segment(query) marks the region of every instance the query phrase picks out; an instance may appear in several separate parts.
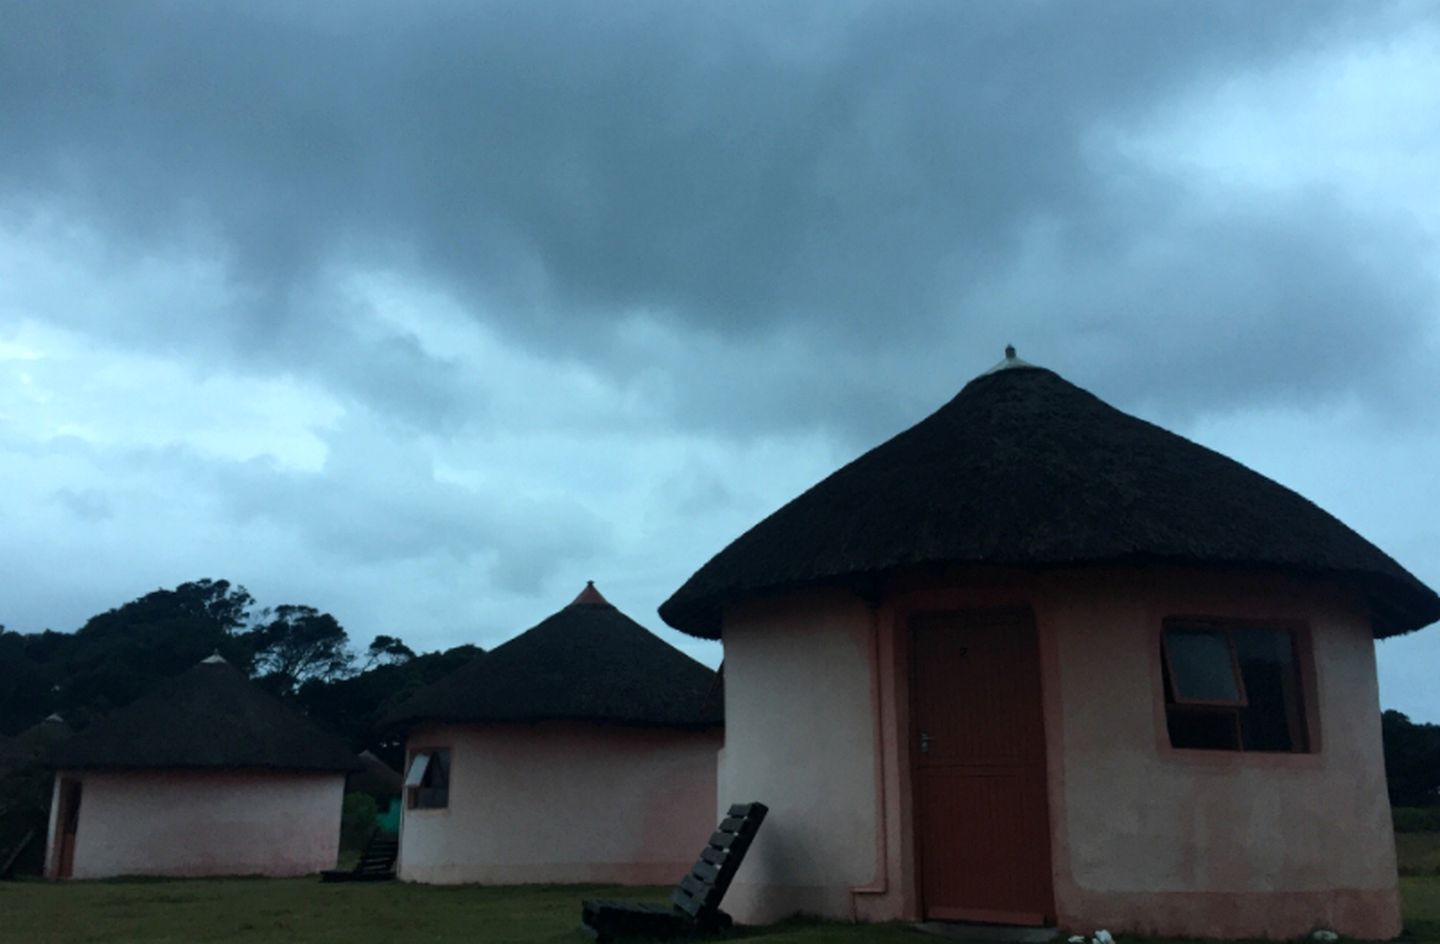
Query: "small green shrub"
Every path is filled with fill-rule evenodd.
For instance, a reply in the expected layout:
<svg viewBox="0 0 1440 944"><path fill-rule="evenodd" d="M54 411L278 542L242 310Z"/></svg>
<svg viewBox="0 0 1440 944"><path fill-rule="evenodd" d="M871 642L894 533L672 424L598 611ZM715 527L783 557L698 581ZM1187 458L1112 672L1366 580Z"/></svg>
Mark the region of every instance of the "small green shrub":
<svg viewBox="0 0 1440 944"><path fill-rule="evenodd" d="M1429 806L1427 807L1397 807L1393 809L1394 828L1396 832L1404 833L1425 832L1440 832L1440 806Z"/></svg>

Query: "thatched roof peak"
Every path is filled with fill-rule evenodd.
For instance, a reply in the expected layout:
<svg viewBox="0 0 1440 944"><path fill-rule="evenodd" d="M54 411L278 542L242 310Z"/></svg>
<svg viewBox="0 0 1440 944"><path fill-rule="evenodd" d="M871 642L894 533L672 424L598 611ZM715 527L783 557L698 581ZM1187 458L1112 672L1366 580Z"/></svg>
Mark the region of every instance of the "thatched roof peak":
<svg viewBox="0 0 1440 944"><path fill-rule="evenodd" d="M1440 597L1378 548L1299 494L1209 449L1114 408L1051 371L1021 362L1010 348L999 366L976 377L935 413L833 473L746 532L704 565L659 610L666 623L697 636L718 638L723 607L752 597L807 586L875 587L875 579L930 565L983 565L1021 567L1157 564L1261 570L1343 582L1359 589L1370 608L1377 637L1406 632L1440 619Z"/></svg>
<svg viewBox="0 0 1440 944"><path fill-rule="evenodd" d="M595 605L611 606L609 602L595 587L593 580L588 580L586 586L568 606Z"/></svg>
<svg viewBox="0 0 1440 944"><path fill-rule="evenodd" d="M982 376L1005 370L1025 368L1032 368L1036 366L1019 358L1014 345L1007 345L1004 351L1004 358L998 363L982 374Z"/></svg>
<svg viewBox="0 0 1440 944"><path fill-rule="evenodd" d="M706 700L716 677L712 671L645 629L603 598L591 584L570 604L529 629L412 696L393 713L390 720L400 723L420 721L481 722L585 721L615 724L685 727L713 725L723 721L719 708Z"/></svg>

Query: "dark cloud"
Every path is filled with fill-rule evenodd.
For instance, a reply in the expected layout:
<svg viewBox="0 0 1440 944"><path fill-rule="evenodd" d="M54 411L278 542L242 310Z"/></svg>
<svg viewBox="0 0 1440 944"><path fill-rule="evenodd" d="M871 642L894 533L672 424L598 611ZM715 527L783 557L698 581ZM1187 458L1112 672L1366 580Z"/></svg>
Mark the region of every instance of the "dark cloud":
<svg viewBox="0 0 1440 944"><path fill-rule="evenodd" d="M1093 129L1144 120L1186 89L1344 37L1353 42L1390 21L1344 15L1328 4L1028 4L825 5L775 10L766 5L437 4L418 7L265 4L13 5L0 46L0 106L8 136L0 157L0 206L19 219L33 206L59 207L105 232L107 252L133 256L198 253L225 266L233 305L202 320L159 306L140 317L167 343L229 344L231 356L328 370L334 383L419 425L454 426L477 407L462 371L404 338L359 338L351 323L362 317L332 285L337 271L389 267L437 284L515 340L551 352L583 353L617 374L636 365L613 331L619 315L641 310L744 360L779 337L805 334L814 360L793 364L797 390L693 376L677 407L689 420L740 429L834 418L837 401L886 422L909 405L863 403L869 388L903 388L914 349L944 339L946 357L991 359L993 314L971 303L972 289L1010 268L1036 224L1054 224L1073 287L1044 313L1053 346L1106 334L1153 336L1183 360L1196 349L1188 336L1153 330L1156 319L1209 312L1208 347L1234 359L1258 305L1303 312L1308 287L1291 280L1322 248L1335 252L1324 267L1363 277L1350 292L1375 296L1385 273L1359 272L1343 237L1317 247L1308 206L1214 215L1169 258L1145 252L1155 225L1173 225L1188 208L1181 188L1116 186L1114 165L1094 160ZM1250 243L1280 261L1208 296L1214 273ZM869 385L832 363L880 355ZM1095 282L1100 274L1132 286L1124 298ZM1253 389L1262 398L1294 377ZM1396 346L1407 326L1386 324Z"/></svg>
<svg viewBox="0 0 1440 944"><path fill-rule="evenodd" d="M986 295L1007 297L1029 313L1021 332L1038 342L1036 355L1101 394L1182 423L1207 410L1235 411L1270 405L1304 407L1363 399L1379 411L1431 412L1426 373L1413 354L1424 347L1436 307L1436 281L1422 266L1394 265L1426 244L1412 223L1391 217L1356 213L1322 192L1239 207L1174 186L1173 194L1145 207L1126 206L1127 225L1137 237L1118 254L1076 243L1045 246L1001 275Z"/></svg>
<svg viewBox="0 0 1440 944"><path fill-rule="evenodd" d="M413 626L435 645L525 625L552 609L593 566L643 614L718 547L829 469L924 416L998 358L1005 343L1123 407L1182 430L1280 412L1362 411L1356 426L1411 437L1437 420L1434 195L1393 193L1374 203L1333 182L1255 186L1186 154L1239 82L1258 82L1277 111L1310 82L1426 28L1426 4L1268 3L566 3L0 2L0 343L15 345L16 371L49 371L0 389L0 483L22 497L0 557L31 589L10 618L32 629L202 574L273 582L271 593L328 607L371 634ZM1220 121L1241 166L1252 142ZM47 328L6 337L11 314ZM1439 147L1418 122L1414 150ZM1186 134L1155 133L1199 115ZM1286 140L1278 165L1309 143ZM253 389L254 408L226 417Z"/></svg>
<svg viewBox="0 0 1440 944"><path fill-rule="evenodd" d="M183 463L192 467L193 485L225 496L231 519L239 526L260 519L281 530L295 533L312 552L341 564L374 565L446 556L473 567L476 575L504 593L532 594L569 563L598 555L614 543L607 524L577 501L554 498L543 502L502 489L481 491L438 480L424 450L416 443L404 448L394 441L344 433L329 438L330 451L324 470L314 473L280 469L265 459L240 464L204 462L171 454L156 457L156 463L172 469Z"/></svg>

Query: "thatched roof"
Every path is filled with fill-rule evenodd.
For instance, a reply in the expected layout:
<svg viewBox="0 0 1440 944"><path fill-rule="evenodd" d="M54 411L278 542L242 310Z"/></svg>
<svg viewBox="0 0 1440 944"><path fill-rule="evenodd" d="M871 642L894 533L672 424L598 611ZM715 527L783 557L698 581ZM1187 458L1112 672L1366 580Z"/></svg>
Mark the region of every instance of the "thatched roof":
<svg viewBox="0 0 1440 944"><path fill-rule="evenodd" d="M57 745L71 736L72 730L59 714L52 714L11 738L0 737L0 763L21 765L30 762L43 761L49 753Z"/></svg>
<svg viewBox="0 0 1440 944"><path fill-rule="evenodd" d="M569 605L542 622L412 696L392 714L391 721L512 722L567 720L620 724L688 727L720 724L723 720L720 708L708 699L716 674L643 628L604 599L591 584Z"/></svg>
<svg viewBox="0 0 1440 944"><path fill-rule="evenodd" d="M698 570L659 610L666 623L697 636L719 638L722 607L752 596L806 586L837 585L873 589L881 577L924 565L975 564L1029 567L1148 563L1264 570L1344 581L1361 589L1369 603L1377 638L1406 632L1440 619L1440 598L1391 558L1311 501L1230 459L1110 406L1050 371L1016 362L1009 362L971 381L942 409L837 471L750 529Z"/></svg>
<svg viewBox="0 0 1440 944"><path fill-rule="evenodd" d="M215 655L158 686L131 704L116 710L57 747L50 756L51 766L69 768L256 768L348 771L360 768L357 758L341 738L325 732Z"/></svg>

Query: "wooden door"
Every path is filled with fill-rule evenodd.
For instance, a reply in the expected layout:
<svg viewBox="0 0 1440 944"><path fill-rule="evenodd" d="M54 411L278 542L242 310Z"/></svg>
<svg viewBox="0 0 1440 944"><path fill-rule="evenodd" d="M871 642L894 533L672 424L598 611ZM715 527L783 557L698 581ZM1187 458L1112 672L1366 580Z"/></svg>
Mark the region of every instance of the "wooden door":
<svg viewBox="0 0 1440 944"><path fill-rule="evenodd" d="M60 796L60 809L58 813L60 835L59 840L59 851L56 867L56 878L70 878L73 873L75 846L81 802L81 785L80 781L66 780L61 783Z"/></svg>
<svg viewBox="0 0 1440 944"><path fill-rule="evenodd" d="M1040 925L1054 915L1038 644L1028 611L927 613L911 619L914 790L923 913L930 919Z"/></svg>

